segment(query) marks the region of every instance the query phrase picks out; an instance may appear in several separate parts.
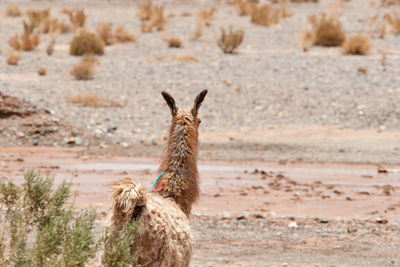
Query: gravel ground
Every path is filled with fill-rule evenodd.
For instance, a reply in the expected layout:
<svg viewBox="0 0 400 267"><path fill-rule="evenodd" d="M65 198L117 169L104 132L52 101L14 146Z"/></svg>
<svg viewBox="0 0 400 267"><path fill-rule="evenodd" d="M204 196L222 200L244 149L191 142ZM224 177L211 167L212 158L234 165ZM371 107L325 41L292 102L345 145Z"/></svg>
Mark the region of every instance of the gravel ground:
<svg viewBox="0 0 400 267"><path fill-rule="evenodd" d="M194 97L201 89L208 88L209 93L200 112L202 120L201 133L206 143L217 143L218 136L225 135L224 144L237 140L253 144L263 144L260 149L267 150L272 138L267 140L266 134L273 128L279 137L279 131L288 127L308 128L318 126L324 130L337 129L348 129L363 133L365 131L388 132L398 136L400 112L399 37L388 33L384 39L373 38L373 51L367 56L343 56L338 48L313 48L307 53L303 52L300 43L300 33L307 23L307 15L330 10L331 2L322 0L317 4L294 4L289 7L294 14L273 27L263 27L252 24L248 17L240 17L233 6L221 1L199 1L188 3L181 1L166 1L165 13L176 15L168 18L165 33L140 34L140 21L137 16L137 3L129 1L15 1L5 0L0 3L0 10L4 11L7 4L17 4L22 10L51 7L52 14L67 21L66 16L59 13L63 7L84 7L88 17L87 26L93 30L98 22L109 21L116 25L123 25L130 31L139 35L138 44L120 44L107 47L105 55L100 58L100 69L94 79L89 81L76 81L69 73L70 67L81 59L67 54L73 33L58 36L54 56L46 56L45 49L51 37L42 34L40 46L34 52L24 52L18 66L10 66L4 63L9 50L7 40L16 33L22 31L21 18L2 17L0 32L0 89L3 93L27 100L86 133L87 138L83 138L82 145L121 145L127 147L143 144L161 144L166 135L169 122L169 111L160 94L161 90L167 90L175 97L178 104L191 105ZM382 8L362 0L353 0L343 5L342 26L348 34L366 33L370 16L400 8L396 6ZM92 108L79 106L66 102L65 94L77 94L91 91L127 105L122 108ZM245 40L235 55L226 55L221 52L216 43L221 27L231 26L245 30ZM217 9L212 25L205 30L205 34L196 42L189 41L195 27L196 14L199 10L213 6ZM399 156L400 139L396 138L385 155L379 157L391 163L394 156ZM183 39L183 49L169 49L161 36L175 36ZM348 143L344 142L329 150L328 157L321 157L320 161L328 160ZM173 59L174 56L195 56L199 62L184 63ZM385 68L380 65L382 51L390 51ZM4 143L8 145L18 145L12 132ZM47 76L38 76L37 71L41 66L48 69ZM374 150L356 149L364 154L373 154ZM290 154L313 148L290 149ZM357 71L358 66L367 68L366 75ZM262 155L258 159L272 160L274 156ZM163 57L170 60L159 62L156 57ZM348 154L347 161L354 158L354 154ZM180 16L184 12L189 12L191 16ZM386 144L382 141L375 146L380 147ZM68 137L62 142L56 145L64 145ZM325 152L315 151L319 155Z"/></svg>

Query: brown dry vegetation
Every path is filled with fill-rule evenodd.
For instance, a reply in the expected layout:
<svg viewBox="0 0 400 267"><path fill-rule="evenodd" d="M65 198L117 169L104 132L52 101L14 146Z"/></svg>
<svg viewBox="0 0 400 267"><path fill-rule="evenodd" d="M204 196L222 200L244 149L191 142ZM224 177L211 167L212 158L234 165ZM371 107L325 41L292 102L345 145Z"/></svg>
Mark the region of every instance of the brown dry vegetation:
<svg viewBox="0 0 400 267"><path fill-rule="evenodd" d="M28 32L25 32L20 36L17 34L10 39L9 42L10 47L11 47L16 50L21 51L31 51L33 50L39 45L40 41L39 35L35 34L32 34Z"/></svg>
<svg viewBox="0 0 400 267"><path fill-rule="evenodd" d="M100 55L104 54L104 44L101 38L95 34L87 31L88 30L81 30L74 38L71 42L70 47L70 54L73 55L78 55L78 56L86 54L93 54Z"/></svg>
<svg viewBox="0 0 400 267"><path fill-rule="evenodd" d="M342 48L342 52L343 54L352 55L367 55L370 51L371 47L371 43L368 37L364 35L360 34L351 37L346 40L343 44Z"/></svg>
<svg viewBox="0 0 400 267"><path fill-rule="evenodd" d="M72 66L70 73L72 75L78 80L88 80L93 79L95 73L96 73L99 63L99 62L97 57L93 55L85 55L80 62Z"/></svg>
<svg viewBox="0 0 400 267"><path fill-rule="evenodd" d="M400 0L381 0L381 6L385 6L396 5L400 5Z"/></svg>
<svg viewBox="0 0 400 267"><path fill-rule="evenodd" d="M14 50L12 50L9 54L6 61L8 65L18 65L18 63L21 58L21 56L19 52Z"/></svg>
<svg viewBox="0 0 400 267"><path fill-rule="evenodd" d="M7 6L6 11L6 16L11 17L17 17L21 16L21 12L18 6L14 5L9 5L11 6Z"/></svg>
<svg viewBox="0 0 400 267"><path fill-rule="evenodd" d="M167 42L169 47L174 48L178 48L182 47L182 42L179 38L173 37L166 39Z"/></svg>
<svg viewBox="0 0 400 267"><path fill-rule="evenodd" d="M67 8L63 8L62 13L67 14L69 18L72 25L76 28L80 28L84 26L86 22L87 17L85 13L84 9L71 10Z"/></svg>
<svg viewBox="0 0 400 267"><path fill-rule="evenodd" d="M116 42L124 43L125 42L135 42L137 41L137 37L133 34L127 31L124 27L125 26L118 26L115 28L114 35Z"/></svg>
<svg viewBox="0 0 400 267"><path fill-rule="evenodd" d="M43 67L42 67L38 69L38 75L43 76L45 76L47 73L47 69Z"/></svg>
<svg viewBox="0 0 400 267"><path fill-rule="evenodd" d="M31 33L33 30L33 29L37 28L46 20L50 17L50 10L48 7L47 9L41 10L36 10L30 9L27 11L27 15L29 20L29 23L24 23L25 30L26 32L29 27ZM30 26L25 26L28 25Z"/></svg>
<svg viewBox="0 0 400 267"><path fill-rule="evenodd" d="M198 12L197 17L199 21L204 22L202 23L206 26L210 26L213 18L213 16L216 11L216 10L213 6L213 8L202 10Z"/></svg>
<svg viewBox="0 0 400 267"><path fill-rule="evenodd" d="M87 107L122 107L126 104L122 104L110 99L100 96L93 92L86 92L88 93L83 93L75 95L71 95L69 94L65 96L66 101L75 104L81 105Z"/></svg>
<svg viewBox="0 0 400 267"><path fill-rule="evenodd" d="M364 74L367 74L367 69L363 67L359 67L358 66L357 71Z"/></svg>
<svg viewBox="0 0 400 267"><path fill-rule="evenodd" d="M254 4L249 4L247 8L247 11L249 14L253 23L264 26L270 26L276 24L277 24L283 19L291 15L291 13L286 6L283 6L279 8L275 8L267 4L260 7L258 7Z"/></svg>
<svg viewBox="0 0 400 267"><path fill-rule="evenodd" d="M318 0L272 0L271 3L285 3L289 1L289 2L294 3L317 3L320 1Z"/></svg>
<svg viewBox="0 0 400 267"><path fill-rule="evenodd" d="M392 27L393 31L396 35L400 35L400 14L395 11L393 11L392 14L385 14L385 16L384 17L388 24Z"/></svg>
<svg viewBox="0 0 400 267"><path fill-rule="evenodd" d="M233 54L236 49L242 42L243 41L244 31L240 29L234 31L231 26L229 32L226 32L224 28L221 28L221 35L217 42L218 45L224 53L226 53Z"/></svg>
<svg viewBox="0 0 400 267"><path fill-rule="evenodd" d="M136 36L128 32L123 26L119 26L115 28L115 29L113 34L112 24L108 22L108 23L103 22L98 24L96 28L98 34L106 45L111 45L115 43L134 42L137 40Z"/></svg>
<svg viewBox="0 0 400 267"><path fill-rule="evenodd" d="M199 39L204 33L204 24L202 22L198 21L196 24L196 27L192 37L191 38L192 41L195 41Z"/></svg>
<svg viewBox="0 0 400 267"><path fill-rule="evenodd" d="M340 20L335 16L329 16L325 13L322 13L318 15L311 15L308 19L312 29L307 29L302 32L302 43L304 51L307 51L310 47L314 45L321 46L341 46L346 38L346 33L342 30Z"/></svg>
<svg viewBox="0 0 400 267"><path fill-rule="evenodd" d="M164 6L153 6L151 1L148 1L148 2L139 6L140 9L138 15L142 21L141 28L142 32L146 33L148 32L152 32L152 29L155 28L159 31L163 30L166 23L166 20L164 16ZM150 21L148 23L144 22L146 21Z"/></svg>
<svg viewBox="0 0 400 267"><path fill-rule="evenodd" d="M155 62L167 62L178 61L182 63L190 63L199 62L199 60L197 57L193 56L181 56L175 55L171 57L157 56L153 58L149 58L147 61L150 63Z"/></svg>
<svg viewBox="0 0 400 267"><path fill-rule="evenodd" d="M99 36L103 41L105 45L110 45L114 43L115 41L115 39L112 33L112 23L108 22L101 22L97 24L96 29L97 33Z"/></svg>

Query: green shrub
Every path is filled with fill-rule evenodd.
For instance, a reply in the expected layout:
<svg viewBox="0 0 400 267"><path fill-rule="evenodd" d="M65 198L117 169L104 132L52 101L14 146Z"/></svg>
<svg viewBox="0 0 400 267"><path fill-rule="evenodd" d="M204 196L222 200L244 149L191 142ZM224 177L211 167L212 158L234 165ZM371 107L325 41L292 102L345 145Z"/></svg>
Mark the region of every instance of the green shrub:
<svg viewBox="0 0 400 267"><path fill-rule="evenodd" d="M86 54L93 54L100 55L104 54L104 43L101 38L97 35L93 33L83 30L77 34L71 42L70 47L70 54L72 55L76 55L78 56Z"/></svg>
<svg viewBox="0 0 400 267"><path fill-rule="evenodd" d="M55 188L53 179L49 177L44 178L37 172L31 171L25 174L25 184L18 186L12 182L0 183L0 204L2 208L0 212L0 266L83 266L88 264L93 265L95 253L101 253L100 250L104 245L103 260L106 266L124 266L131 265L134 260L130 247L134 239L137 225L135 221L124 231L103 231L102 237L96 239L95 230L96 212L92 209L76 212L70 203L71 191L71 184L63 182Z"/></svg>

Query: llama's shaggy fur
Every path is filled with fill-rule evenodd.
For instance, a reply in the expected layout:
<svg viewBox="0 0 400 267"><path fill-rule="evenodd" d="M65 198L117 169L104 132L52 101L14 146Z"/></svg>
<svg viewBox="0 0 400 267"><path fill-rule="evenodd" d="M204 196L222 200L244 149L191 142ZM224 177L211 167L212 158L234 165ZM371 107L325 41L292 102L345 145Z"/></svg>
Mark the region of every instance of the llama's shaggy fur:
<svg viewBox="0 0 400 267"><path fill-rule="evenodd" d="M115 184L112 196L114 202L113 207L112 225L124 228L133 220L137 220L139 224L137 235L131 249L137 254L137 261L132 265L157 266L189 266L192 248L192 238L188 219L192 205L199 199L199 178L197 168L198 129L201 120L197 117L199 108L205 97L207 90L203 90L195 99L193 108L189 109L176 107L174 99L168 93L164 92L162 94L171 110L172 121L165 153L159 171L162 175L155 185L154 193L147 193L143 187L128 178Z"/></svg>

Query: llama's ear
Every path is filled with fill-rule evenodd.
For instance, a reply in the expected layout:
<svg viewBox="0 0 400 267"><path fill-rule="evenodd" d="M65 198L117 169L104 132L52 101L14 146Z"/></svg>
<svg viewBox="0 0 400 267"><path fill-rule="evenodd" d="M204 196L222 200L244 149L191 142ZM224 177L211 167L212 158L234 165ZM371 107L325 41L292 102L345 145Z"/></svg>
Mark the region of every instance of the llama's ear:
<svg viewBox="0 0 400 267"><path fill-rule="evenodd" d="M204 90L198 94L194 102L194 106L191 111L193 116L196 117L199 109L204 99L207 94L208 90L206 89Z"/></svg>
<svg viewBox="0 0 400 267"><path fill-rule="evenodd" d="M175 101L171 95L164 91L162 91L162 95L167 103L171 111L172 116L176 116L177 112L176 105L175 106Z"/></svg>

